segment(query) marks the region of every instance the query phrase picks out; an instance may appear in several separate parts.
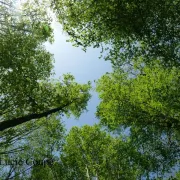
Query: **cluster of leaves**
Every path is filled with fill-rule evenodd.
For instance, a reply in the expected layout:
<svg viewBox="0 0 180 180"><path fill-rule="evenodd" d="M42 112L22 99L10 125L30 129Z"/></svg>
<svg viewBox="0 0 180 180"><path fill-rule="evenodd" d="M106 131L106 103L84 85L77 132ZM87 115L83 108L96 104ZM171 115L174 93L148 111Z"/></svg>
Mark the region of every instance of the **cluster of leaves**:
<svg viewBox="0 0 180 180"><path fill-rule="evenodd" d="M67 137L65 146L64 147L62 157L62 161L67 168L67 179L89 179L95 176L101 179L135 179L136 175L136 166L132 166L129 164L134 163L133 160L128 158L128 153L131 154L136 152L133 148L129 148L128 144L121 142L119 138L114 138L109 135L104 131L101 131L99 127L96 125L91 127L89 126L85 126L81 128L75 127L71 130Z"/></svg>
<svg viewBox="0 0 180 180"><path fill-rule="evenodd" d="M180 38L179 25L180 4L179 0L157 0L147 1L135 0L127 1L111 0L107 1L103 0L86 0L80 1L58 0L53 0L52 6L57 14L60 22L63 26L64 31L70 36L70 40L77 46L82 46L85 50L88 46L101 47L109 51L109 55L104 59L111 61L115 67L119 67L137 57L144 56L146 62L150 62L155 57L161 59L164 65L168 66L177 65L179 66L179 42Z"/></svg>
<svg viewBox="0 0 180 180"><path fill-rule="evenodd" d="M115 72L104 75L97 83L97 91L99 94L99 96L102 100L97 109L97 114L100 118L102 123L109 126L110 128L117 127L117 125L123 125L130 126L135 124L139 126L151 125L155 125L160 128L179 128L180 123L179 110L179 102L180 98L179 93L180 72L179 68L164 68L157 62L151 66L147 66L139 67L135 77L129 77L127 73L120 70Z"/></svg>

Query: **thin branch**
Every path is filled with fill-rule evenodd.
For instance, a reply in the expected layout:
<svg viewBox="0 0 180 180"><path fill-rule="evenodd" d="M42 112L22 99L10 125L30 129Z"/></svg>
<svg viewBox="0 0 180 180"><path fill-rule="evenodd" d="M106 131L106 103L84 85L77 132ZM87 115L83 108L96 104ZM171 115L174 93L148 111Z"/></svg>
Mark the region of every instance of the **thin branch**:
<svg viewBox="0 0 180 180"><path fill-rule="evenodd" d="M0 155L5 154L14 153L24 150L26 148L16 148L9 151L1 152L0 151Z"/></svg>
<svg viewBox="0 0 180 180"><path fill-rule="evenodd" d="M29 170L33 167L33 165L31 166L25 170L20 172L21 173L16 174L13 176L7 179L7 180L12 179L13 179L23 173Z"/></svg>
<svg viewBox="0 0 180 180"><path fill-rule="evenodd" d="M4 179L7 180L8 180L12 174L15 168L13 167L15 166L11 166L8 174L6 178Z"/></svg>

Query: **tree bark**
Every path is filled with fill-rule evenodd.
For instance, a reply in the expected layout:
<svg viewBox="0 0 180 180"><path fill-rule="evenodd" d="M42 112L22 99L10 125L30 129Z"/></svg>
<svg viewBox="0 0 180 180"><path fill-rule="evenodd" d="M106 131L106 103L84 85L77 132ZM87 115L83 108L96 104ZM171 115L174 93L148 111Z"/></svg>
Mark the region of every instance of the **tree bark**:
<svg viewBox="0 0 180 180"><path fill-rule="evenodd" d="M3 131L9 128L14 127L16 126L24 123L34 119L39 119L43 117L47 117L47 116L62 110L64 110L62 109L69 105L73 103L71 102L68 103L60 107L55 108L44 112L42 113L36 113L32 114L17 118L15 118L8 120L0 122L0 131Z"/></svg>

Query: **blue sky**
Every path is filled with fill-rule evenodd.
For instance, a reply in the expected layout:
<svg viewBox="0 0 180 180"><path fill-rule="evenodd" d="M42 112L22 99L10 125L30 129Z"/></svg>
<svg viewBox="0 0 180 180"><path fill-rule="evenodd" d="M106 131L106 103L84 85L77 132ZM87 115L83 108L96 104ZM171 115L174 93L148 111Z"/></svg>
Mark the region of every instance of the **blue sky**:
<svg viewBox="0 0 180 180"><path fill-rule="evenodd" d="M55 62L54 66L55 73L55 77L57 78L63 74L67 73L71 73L75 78L78 83L85 83L89 81L93 82L98 79L104 74L107 72L111 72L112 70L111 65L109 61L104 61L103 59L99 59L100 53L100 49L97 49L89 48L86 53L79 47L73 47L71 43L65 41L69 38L68 37L65 33L62 32L61 26L57 23L53 22L54 31L54 35L55 41L52 45L47 43L46 47L53 55L54 53ZM79 119L77 120L72 117L73 118L67 119L65 118L63 119L68 130L73 126L81 126L86 124L93 125L93 124L98 122L98 121L95 117L96 106L97 106L99 102L98 95L96 92L92 92L92 97L88 104L88 112L83 113Z"/></svg>

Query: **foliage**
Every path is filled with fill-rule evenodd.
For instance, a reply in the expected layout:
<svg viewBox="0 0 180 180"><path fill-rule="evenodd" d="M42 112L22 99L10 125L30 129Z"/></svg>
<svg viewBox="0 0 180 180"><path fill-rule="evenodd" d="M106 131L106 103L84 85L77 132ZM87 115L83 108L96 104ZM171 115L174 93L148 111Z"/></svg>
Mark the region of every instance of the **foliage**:
<svg viewBox="0 0 180 180"><path fill-rule="evenodd" d="M143 158L141 158L139 162L141 167L142 172L142 176L151 179L159 177L161 179L165 179L167 178L180 168L179 165L179 156L180 152L179 143L179 139L173 129L167 131L163 131L160 129L151 125L147 125L149 126L131 126L130 130L129 135L130 144L136 148L142 154Z"/></svg>
<svg viewBox="0 0 180 180"><path fill-rule="evenodd" d="M65 147L64 145L63 153L61 158L63 163L66 168L66 179L92 179L90 178L96 176L100 179L136 179L135 177L137 176L138 170L136 165L134 165L134 159L128 156L129 155L136 152L133 148L129 149L129 145L122 141L117 138L112 137L104 131L100 130L100 128L96 125L91 127L86 125L81 128L75 127L72 128L67 137Z"/></svg>
<svg viewBox="0 0 180 180"><path fill-rule="evenodd" d="M5 116L10 113L14 117L17 110L19 107L19 113L23 111L21 110L29 104L31 105L31 101L28 99L31 93L37 89L40 81L47 80L52 72L52 67L53 58L51 54L47 52L42 44L45 40L45 38L42 39L40 31L38 32L33 26L33 22L32 16L24 15L24 11L16 12L14 9L10 11L13 7L5 7L3 12L1 25L2 27L1 32L0 59L0 82L1 88L0 90L1 94L0 98L1 98L0 110L1 120L4 120ZM34 23L40 23L38 20L39 15ZM44 18L44 21L48 22L47 18ZM7 18L11 18L10 20Z"/></svg>
<svg viewBox="0 0 180 180"><path fill-rule="evenodd" d="M23 8L28 8L31 10L25 11L25 16L22 9L21 15L19 15L12 20L11 24L2 24L6 26L1 37L2 42L0 46L1 55L0 78L1 91L0 118L1 121L5 121L14 118L38 112L43 112L55 107L64 106L68 103L71 104L71 108L64 107L64 112L69 113L71 111L78 116L85 107L90 96L88 92L91 84L81 85L75 82L73 75L65 75L62 82L49 80L50 75L52 75L52 69L53 57L44 47L42 43L46 41L47 37L42 36L33 25L32 22L37 24L44 25L49 23L47 17L41 18L37 18L34 22L34 15L28 17L28 14L35 11L40 17L44 14L38 9L33 9L27 4ZM23 24L24 29L19 30L18 27ZM12 28L13 32L8 30ZM43 19L45 21L38 22ZM5 12L5 18L7 16Z"/></svg>
<svg viewBox="0 0 180 180"><path fill-rule="evenodd" d="M132 146L134 146L145 156L143 161L141 163L143 169L146 170L145 176L152 177L152 172L157 173L159 177L164 177L165 173L172 172L172 169L175 165L178 169L179 153L180 152L179 145L179 103L179 68L174 67L172 68L165 68L157 61L149 66L146 65L141 61L134 64L134 73L130 75L129 73L122 70L117 70L112 73L108 73L102 77L97 83L97 89L101 101L97 109L97 116L100 120L100 122L103 126L107 126L111 130L117 130L121 128L129 128L129 136Z"/></svg>
<svg viewBox="0 0 180 180"><path fill-rule="evenodd" d="M135 0L127 1L111 0L107 1L103 0L84 0L80 1L58 0L53 0L52 6L58 17L60 22L63 26L64 31L67 32L75 46L82 46L85 50L87 46L102 47L102 51L105 49L109 51L109 55L105 57L106 60L110 59L115 66L116 67L122 66L123 63L127 63L133 59L141 56L145 57L146 62L151 62L154 57L161 59L163 64L166 66L171 66L175 64L179 66L179 42L180 38L179 34L179 7L180 5L178 0L157 0L147 1Z"/></svg>
<svg viewBox="0 0 180 180"><path fill-rule="evenodd" d="M97 90L99 94L100 99L102 100L98 107L97 112L97 116L99 116L102 123L109 126L111 128L116 127L120 125L130 126L135 124L141 126L154 125L162 129L175 128L179 128L179 95L178 91L180 87L179 86L179 77L180 73L179 68L174 67L172 68L164 68L156 61L155 65L149 66L145 66L140 63L141 69L140 67L134 76L129 77L127 73L120 70L115 72L104 75L97 83Z"/></svg>
<svg viewBox="0 0 180 180"><path fill-rule="evenodd" d="M0 155L4 160L17 159L28 161L20 165L14 164L1 166L0 172L3 179L45 179L89 179L94 176L100 179L162 179L172 172L174 167L178 169L179 154L180 150L179 145L180 135L179 130L180 124L179 103L179 79L180 75L179 66L179 42L180 38L179 27L179 19L180 9L178 0L158 0L146 1L134 0L128 1L108 0L83 0L79 1L59 0L54 0L50 2L46 0L28 0L18 6L18 1L2 1L0 3L1 16L0 21L0 145ZM110 59L114 67L114 72L105 74L97 83L97 91L101 100L96 113L101 125L116 134L111 134L101 129L99 125L72 128L66 137L61 118L64 115L78 118L85 109L90 96L89 92L91 88L90 81L86 84L78 84L73 76L68 74L57 80L51 78L53 74L53 56L44 47L45 42L53 42L53 30L51 26L52 17L49 12L50 5L56 14L65 31L70 36L70 40L76 46L82 46L85 51L87 47L101 48L109 52L105 59ZM42 161L34 164L34 160ZM178 172L175 178L179 178ZM124 135L123 129L126 131Z"/></svg>
<svg viewBox="0 0 180 180"><path fill-rule="evenodd" d="M71 74L64 75L61 79L57 80L51 79L53 64L53 56L45 49L44 44L48 40L52 41L52 29L50 26L51 21L45 13L46 9L40 6L31 5L32 1L28 1L17 9L16 4L0 1L0 7L2 10L2 14L0 22L0 35L1 42L0 49L0 124L1 128L4 123L6 124L5 128L1 129L0 136L0 143L1 145L0 154L6 156L5 159L12 157L24 158L30 156L41 158L60 150L59 148L61 144L58 145L62 138L61 136L64 132L61 123L55 118L65 114L68 116L73 115L77 118L86 109L87 103L90 97L89 91L91 87L89 82L86 84L80 84L76 83L74 78ZM4 165L0 173L5 177L9 178L13 175L26 174L21 171L25 167L9 166L6 170ZM37 115L45 113L46 115L41 118ZM46 113L50 111L56 113L53 115ZM46 125L51 125L51 133ZM44 150L39 151L41 146L44 146ZM27 121L27 117L32 116L32 118ZM11 128L14 121L17 124ZM30 145L35 145L33 150ZM4 171L9 170L8 174ZM52 109L57 109L56 111L52 111ZM22 120L20 124L19 118ZM47 118L49 122L45 119Z"/></svg>
<svg viewBox="0 0 180 180"><path fill-rule="evenodd" d="M5 170L3 177L9 176L12 180L12 177L22 179L34 179L41 178L50 176L49 177L50 180L53 174L48 174L48 167L52 166L52 164L60 155L64 141L65 134L65 130L62 124L61 120L54 115L48 118L45 118L37 121L36 124L38 127L38 129L34 129L30 134L26 135L22 138L13 146L9 146L10 149L16 146L18 149L21 143L21 148L17 151L12 151L6 154L1 154L1 163L2 161L1 167L6 159L10 159L8 160L13 163L9 165L9 169L7 165ZM15 160L17 160L17 164L16 165ZM10 171L11 167L13 169ZM20 164L18 163L23 162Z"/></svg>

